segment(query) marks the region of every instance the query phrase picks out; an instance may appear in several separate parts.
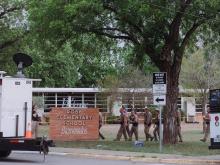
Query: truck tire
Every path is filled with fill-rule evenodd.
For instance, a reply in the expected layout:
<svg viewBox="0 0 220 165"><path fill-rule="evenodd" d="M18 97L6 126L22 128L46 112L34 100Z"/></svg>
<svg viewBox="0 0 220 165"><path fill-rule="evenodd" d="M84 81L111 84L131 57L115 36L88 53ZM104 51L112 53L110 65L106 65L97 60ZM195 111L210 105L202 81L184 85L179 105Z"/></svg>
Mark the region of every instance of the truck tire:
<svg viewBox="0 0 220 165"><path fill-rule="evenodd" d="M11 152L11 150L6 150L8 151L0 151L0 158L5 158L9 156Z"/></svg>

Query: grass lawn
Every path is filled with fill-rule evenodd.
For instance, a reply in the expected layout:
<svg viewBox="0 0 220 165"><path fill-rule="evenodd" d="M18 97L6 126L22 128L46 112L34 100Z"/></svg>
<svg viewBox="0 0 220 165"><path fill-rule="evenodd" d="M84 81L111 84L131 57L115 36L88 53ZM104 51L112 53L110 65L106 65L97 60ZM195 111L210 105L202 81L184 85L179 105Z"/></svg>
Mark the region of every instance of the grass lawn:
<svg viewBox="0 0 220 165"><path fill-rule="evenodd" d="M121 140L122 141L113 141L117 133L118 127L120 126L116 125L104 125L104 127L102 127L101 131L107 139L103 140L96 141L92 141L62 142L55 142L57 147L68 147L81 148L106 150L125 151L137 152L150 153L159 153L159 143L154 141L150 142L146 142L144 143L144 147L136 147L134 146L134 142ZM183 124L182 127L183 141L185 142L173 145L164 145L163 148L163 153L168 154L176 154L189 156L193 156L212 155L220 154L220 150L209 150L208 147L210 143L208 141L205 143L199 141L199 139L203 137L203 135L201 132L202 128L201 125L197 124ZM39 135L40 136L44 135L48 135L48 126L40 126ZM144 135L143 126L140 125L139 130L139 136L141 141L144 141Z"/></svg>
<svg viewBox="0 0 220 165"><path fill-rule="evenodd" d="M99 149L121 151L141 152L148 153L159 153L159 143L151 142L146 142L143 147L134 147L133 142L123 141L118 142L110 141L95 141L91 142L56 142L57 147L71 147L76 148L95 149ZM208 147L208 143L194 142L185 142L181 144L171 145L164 145L163 148L163 153L166 154L176 154L188 156L196 156L209 155L213 155L220 154L220 150L209 150Z"/></svg>

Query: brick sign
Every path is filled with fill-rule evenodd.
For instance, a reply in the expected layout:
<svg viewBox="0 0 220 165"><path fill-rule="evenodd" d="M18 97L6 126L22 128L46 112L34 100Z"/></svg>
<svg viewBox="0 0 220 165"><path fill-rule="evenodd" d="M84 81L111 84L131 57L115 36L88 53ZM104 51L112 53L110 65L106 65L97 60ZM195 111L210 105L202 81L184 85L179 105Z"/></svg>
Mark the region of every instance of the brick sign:
<svg viewBox="0 0 220 165"><path fill-rule="evenodd" d="M52 108L52 110L50 113L50 120L49 135L52 140L65 141L81 141L85 140L86 141L93 140L97 140L99 137L99 128L98 130L99 122L99 111L98 109L90 108L85 109L75 108Z"/></svg>

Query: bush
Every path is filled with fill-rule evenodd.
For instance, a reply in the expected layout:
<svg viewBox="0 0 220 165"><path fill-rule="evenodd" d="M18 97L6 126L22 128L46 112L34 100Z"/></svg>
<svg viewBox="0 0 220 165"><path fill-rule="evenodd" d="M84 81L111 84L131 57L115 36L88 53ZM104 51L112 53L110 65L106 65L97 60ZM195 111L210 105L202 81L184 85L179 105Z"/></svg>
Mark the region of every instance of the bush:
<svg viewBox="0 0 220 165"><path fill-rule="evenodd" d="M106 124L119 124L120 117L118 116L110 115L112 116L107 116L106 120Z"/></svg>

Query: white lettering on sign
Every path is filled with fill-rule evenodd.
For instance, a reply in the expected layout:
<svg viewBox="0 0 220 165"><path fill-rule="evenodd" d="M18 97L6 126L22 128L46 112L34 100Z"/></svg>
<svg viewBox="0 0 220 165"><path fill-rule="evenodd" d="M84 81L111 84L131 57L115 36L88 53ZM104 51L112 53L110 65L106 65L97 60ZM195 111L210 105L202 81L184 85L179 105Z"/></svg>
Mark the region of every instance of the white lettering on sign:
<svg viewBox="0 0 220 165"><path fill-rule="evenodd" d="M68 121L64 121L64 125L67 126L79 126L77 125L81 126L85 125L85 121L79 121L81 120L77 121L72 121L66 120Z"/></svg>
<svg viewBox="0 0 220 165"><path fill-rule="evenodd" d="M156 94L166 94L167 90L166 79L166 72L157 72L153 73L153 93Z"/></svg>
<svg viewBox="0 0 220 165"><path fill-rule="evenodd" d="M62 127L61 130L61 135L70 135L83 134L87 134L88 133L87 128L83 127L75 128Z"/></svg>

